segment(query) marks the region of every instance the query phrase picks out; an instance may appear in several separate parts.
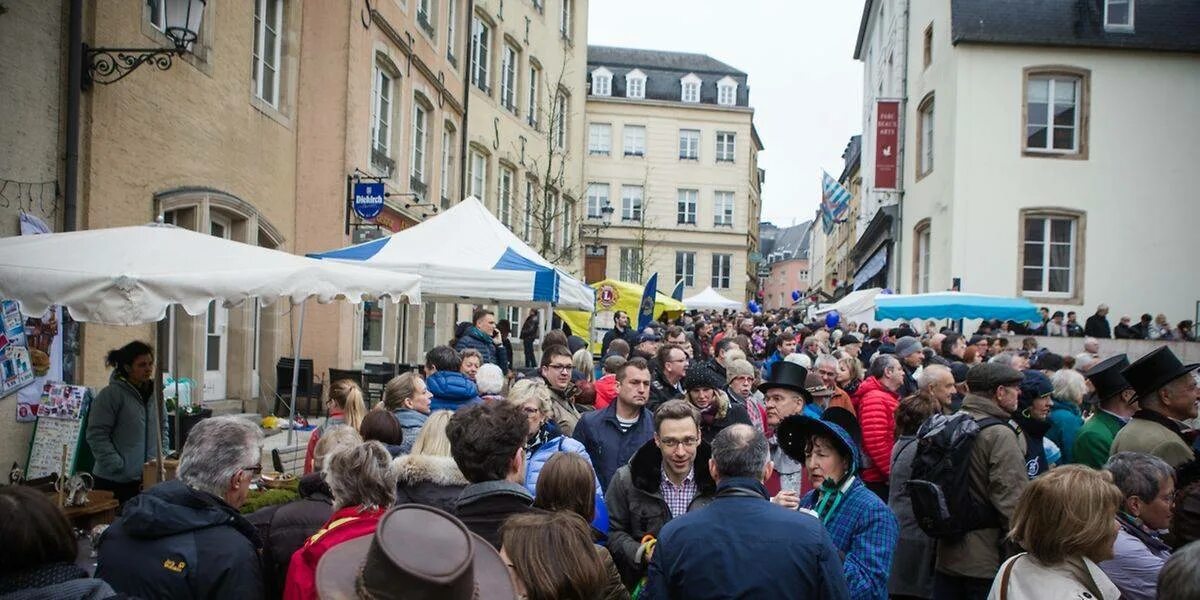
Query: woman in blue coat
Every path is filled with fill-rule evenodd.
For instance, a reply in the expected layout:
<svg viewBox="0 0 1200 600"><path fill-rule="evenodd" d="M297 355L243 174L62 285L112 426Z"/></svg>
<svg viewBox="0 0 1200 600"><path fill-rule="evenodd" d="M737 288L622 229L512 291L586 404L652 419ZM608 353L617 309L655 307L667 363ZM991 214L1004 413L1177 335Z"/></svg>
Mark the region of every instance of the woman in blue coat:
<svg viewBox="0 0 1200 600"><path fill-rule="evenodd" d="M861 461L857 444L845 428L834 422L853 423L853 416L847 411L835 408L826 410L821 420L800 414L789 417L780 424L776 434L781 447L790 458L804 462L814 488L801 499L801 508L809 510L822 521L834 544L843 555L843 571L851 598L859 600L886 600L893 555L899 533L897 520L885 503L856 477ZM849 419L838 418L843 411Z"/></svg>
<svg viewBox="0 0 1200 600"><path fill-rule="evenodd" d="M506 400L522 409L528 419L529 431L525 447L526 464L525 486L531 494L536 494L537 480L543 467L555 453L566 452L578 454L591 463L591 459L582 443L568 436L563 435L550 417L552 409L550 390L542 380L530 378L518 381L511 386ZM596 513L592 525L605 536L608 529L608 518L602 490L598 478L595 483Z"/></svg>

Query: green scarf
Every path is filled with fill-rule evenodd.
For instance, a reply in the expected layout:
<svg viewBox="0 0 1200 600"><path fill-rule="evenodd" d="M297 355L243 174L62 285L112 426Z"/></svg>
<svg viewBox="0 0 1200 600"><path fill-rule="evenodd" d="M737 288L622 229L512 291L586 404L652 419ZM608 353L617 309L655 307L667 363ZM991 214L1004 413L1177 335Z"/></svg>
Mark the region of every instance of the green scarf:
<svg viewBox="0 0 1200 600"><path fill-rule="evenodd" d="M840 482L826 477L817 491L817 502L814 508L822 523L828 523L844 499L847 492L854 480L854 476L848 475Z"/></svg>

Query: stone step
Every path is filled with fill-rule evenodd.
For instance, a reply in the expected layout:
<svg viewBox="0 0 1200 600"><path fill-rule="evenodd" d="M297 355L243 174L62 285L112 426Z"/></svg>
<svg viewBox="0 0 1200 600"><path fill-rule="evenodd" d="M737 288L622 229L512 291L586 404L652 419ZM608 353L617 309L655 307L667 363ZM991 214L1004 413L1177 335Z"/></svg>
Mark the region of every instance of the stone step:
<svg viewBox="0 0 1200 600"><path fill-rule="evenodd" d="M221 400L207 400L203 402L203 406L212 410L214 416L229 415L235 415L243 413L243 404L241 400L237 399L225 399Z"/></svg>

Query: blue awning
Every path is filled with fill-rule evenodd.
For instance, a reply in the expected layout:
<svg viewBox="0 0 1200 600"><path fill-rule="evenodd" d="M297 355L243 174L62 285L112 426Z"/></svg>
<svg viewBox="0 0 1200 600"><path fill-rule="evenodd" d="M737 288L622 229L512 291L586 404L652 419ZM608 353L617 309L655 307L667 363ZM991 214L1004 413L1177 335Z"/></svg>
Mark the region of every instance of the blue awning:
<svg viewBox="0 0 1200 600"><path fill-rule="evenodd" d="M1019 322L1040 320L1040 315L1035 307L1028 299L952 292L909 295L880 295L875 298L876 307L875 320L896 319L988 319L1011 320Z"/></svg>

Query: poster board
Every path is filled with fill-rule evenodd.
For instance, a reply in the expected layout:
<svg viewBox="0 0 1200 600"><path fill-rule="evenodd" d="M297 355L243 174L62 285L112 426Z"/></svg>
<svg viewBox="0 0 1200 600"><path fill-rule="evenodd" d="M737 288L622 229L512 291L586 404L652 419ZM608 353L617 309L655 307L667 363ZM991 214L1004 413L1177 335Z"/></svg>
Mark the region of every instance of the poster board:
<svg viewBox="0 0 1200 600"><path fill-rule="evenodd" d="M56 382L48 382L43 385L43 394L37 411L38 415L27 458L25 475L27 479L39 478L61 470L63 445L67 447L67 475L74 474L84 439L84 426L92 398L91 389L81 386L74 386Z"/></svg>
<svg viewBox="0 0 1200 600"><path fill-rule="evenodd" d="M0 397L6 396L31 383L34 379L33 366L26 343L25 328L25 320L20 311L17 302L10 300L0 300L0 317L3 327L0 331Z"/></svg>

